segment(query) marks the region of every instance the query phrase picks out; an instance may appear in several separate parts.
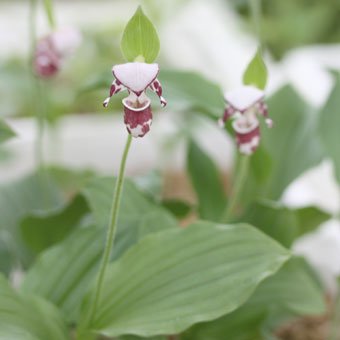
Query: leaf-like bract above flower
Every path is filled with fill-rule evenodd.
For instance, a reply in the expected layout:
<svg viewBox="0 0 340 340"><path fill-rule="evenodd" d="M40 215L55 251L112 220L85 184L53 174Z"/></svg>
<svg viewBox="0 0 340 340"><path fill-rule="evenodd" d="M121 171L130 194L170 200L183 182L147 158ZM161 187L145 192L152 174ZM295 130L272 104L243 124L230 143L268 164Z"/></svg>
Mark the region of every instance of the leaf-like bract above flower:
<svg viewBox="0 0 340 340"><path fill-rule="evenodd" d="M256 53L252 60L250 62L243 76L243 83L246 85L252 85L262 90L265 88L267 81L268 74L266 66L263 60L262 55L260 49L256 52Z"/></svg>
<svg viewBox="0 0 340 340"><path fill-rule="evenodd" d="M160 48L160 43L157 32L154 26L151 21L147 18L143 12L141 7L139 6L137 10L133 16L128 23L124 31L121 43L121 49L123 54L128 61L135 61L137 58L148 63L152 63L158 55Z"/></svg>

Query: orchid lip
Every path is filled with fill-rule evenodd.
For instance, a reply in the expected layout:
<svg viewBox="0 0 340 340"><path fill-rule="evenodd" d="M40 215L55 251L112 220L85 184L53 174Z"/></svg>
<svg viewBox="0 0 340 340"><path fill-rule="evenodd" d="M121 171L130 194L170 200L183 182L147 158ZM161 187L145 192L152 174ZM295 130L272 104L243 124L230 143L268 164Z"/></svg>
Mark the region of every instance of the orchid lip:
<svg viewBox="0 0 340 340"><path fill-rule="evenodd" d="M130 104L134 104L130 101L129 97L122 99L122 101L123 105L129 109L133 111L138 112L143 111L150 106L151 102L151 100L150 99L146 99L146 100L142 105L141 107L132 107L134 106Z"/></svg>

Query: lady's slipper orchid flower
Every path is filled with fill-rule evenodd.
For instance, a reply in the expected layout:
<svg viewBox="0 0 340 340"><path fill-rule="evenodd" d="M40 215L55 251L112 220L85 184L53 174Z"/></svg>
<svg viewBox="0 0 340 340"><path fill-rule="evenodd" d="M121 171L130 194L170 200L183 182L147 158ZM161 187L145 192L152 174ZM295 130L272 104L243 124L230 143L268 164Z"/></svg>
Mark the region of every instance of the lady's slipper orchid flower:
<svg viewBox="0 0 340 340"><path fill-rule="evenodd" d="M34 68L37 75L43 78L53 77L59 70L65 58L72 54L79 45L81 41L81 37L80 33L76 29L70 28L65 28L54 32L41 39L37 42L34 59Z"/></svg>
<svg viewBox="0 0 340 340"><path fill-rule="evenodd" d="M124 122L126 125L128 132L134 137L143 137L150 129L152 121L151 100L147 97L146 92L148 88L155 92L158 96L162 107L166 106L167 102L162 96L162 87L157 77L159 70L158 64L150 64L139 62L132 62L113 66L112 72L115 79L111 85L109 98L108 96L103 103L104 107L107 107L112 96L117 93L126 89L129 93L128 97L124 98L122 102L124 106Z"/></svg>
<svg viewBox="0 0 340 340"><path fill-rule="evenodd" d="M219 124L223 127L228 119L233 118L232 126L236 134L236 141L240 152L247 155L251 154L258 148L260 141L260 130L258 116L261 115L265 117L265 121L268 127L272 127L273 123L271 119L268 116L268 108L264 101L264 92L253 86L243 86L235 90L226 93L225 98L227 105L223 117L219 120Z"/></svg>

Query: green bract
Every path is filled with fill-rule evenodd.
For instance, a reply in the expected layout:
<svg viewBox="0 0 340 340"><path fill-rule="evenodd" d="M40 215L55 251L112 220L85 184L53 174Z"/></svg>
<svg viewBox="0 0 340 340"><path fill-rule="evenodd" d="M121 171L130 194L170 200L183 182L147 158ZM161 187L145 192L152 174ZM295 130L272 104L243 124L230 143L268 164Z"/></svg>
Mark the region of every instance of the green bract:
<svg viewBox="0 0 340 340"><path fill-rule="evenodd" d="M128 61L144 61L148 63L152 63L158 55L160 48L160 42L156 30L151 21L147 18L143 12L141 7L139 7L135 13L128 23L124 31L123 36L121 42L121 47L123 54Z"/></svg>
<svg viewBox="0 0 340 340"><path fill-rule="evenodd" d="M262 57L260 50L258 50L253 58L250 62L243 76L243 83L246 85L252 85L258 88L263 90L265 88L267 81L267 69Z"/></svg>

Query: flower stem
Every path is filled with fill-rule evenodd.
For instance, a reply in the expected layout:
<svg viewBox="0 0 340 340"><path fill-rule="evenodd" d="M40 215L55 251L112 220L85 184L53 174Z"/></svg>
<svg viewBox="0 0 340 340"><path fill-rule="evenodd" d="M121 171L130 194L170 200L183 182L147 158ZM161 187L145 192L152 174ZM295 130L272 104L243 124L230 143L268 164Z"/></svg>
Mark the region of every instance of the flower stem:
<svg viewBox="0 0 340 340"><path fill-rule="evenodd" d="M127 139L122 158L119 172L115 187L112 203L112 205L105 246L100 267L99 270L98 275L92 307L89 320L90 325L96 313L96 312L100 298L101 292L105 277L106 270L109 262L115 238L117 221L120 204L122 188L123 188L124 176L126 162L128 154L132 139L132 136L129 134Z"/></svg>
<svg viewBox="0 0 340 340"><path fill-rule="evenodd" d="M260 27L261 19L261 0L249 0L249 6L251 11L254 28L255 31L259 42L260 50L262 47L261 27L261 25Z"/></svg>
<svg viewBox="0 0 340 340"><path fill-rule="evenodd" d="M239 200L243 191L244 186L246 181L249 168L249 164L250 156L246 155L241 155L240 158L237 175L235 180L231 198L227 206L223 215L222 222L227 223L225 222L229 222L231 218L232 218L236 207L239 202Z"/></svg>

